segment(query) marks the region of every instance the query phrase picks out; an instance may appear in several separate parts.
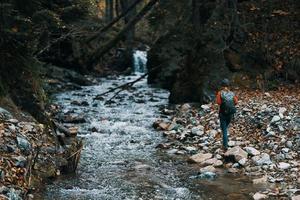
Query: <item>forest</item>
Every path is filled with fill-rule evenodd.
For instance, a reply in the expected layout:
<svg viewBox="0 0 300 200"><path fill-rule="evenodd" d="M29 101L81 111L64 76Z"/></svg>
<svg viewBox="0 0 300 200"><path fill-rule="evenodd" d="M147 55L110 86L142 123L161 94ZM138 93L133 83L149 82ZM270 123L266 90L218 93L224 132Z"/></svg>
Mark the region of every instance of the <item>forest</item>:
<svg viewBox="0 0 300 200"><path fill-rule="evenodd" d="M23 199L108 199L143 199L188 199L287 199L300 200L300 84L300 2L295 0L99 0L0 0L0 199L18 200Z"/></svg>

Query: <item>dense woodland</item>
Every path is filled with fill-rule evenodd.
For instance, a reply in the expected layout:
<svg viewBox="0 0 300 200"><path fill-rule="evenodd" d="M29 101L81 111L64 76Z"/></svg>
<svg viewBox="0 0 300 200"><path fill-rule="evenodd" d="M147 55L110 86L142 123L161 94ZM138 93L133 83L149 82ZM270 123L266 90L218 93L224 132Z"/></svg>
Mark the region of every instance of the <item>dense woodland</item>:
<svg viewBox="0 0 300 200"><path fill-rule="evenodd" d="M286 86L298 88L300 77L300 1L295 0L142 0L1 0L0 5L0 106L14 113L28 112L35 120L52 128L51 102L51 94L92 84L85 76L106 77L110 75L130 74L133 69L133 50L148 50L147 76L149 85L170 90L169 103L183 103L187 102L206 103L214 101L216 91L224 78L230 79L234 87L247 91L277 91ZM57 82L64 83L65 88L53 87ZM69 133L59 125L53 124L57 128Z"/></svg>
<svg viewBox="0 0 300 200"><path fill-rule="evenodd" d="M40 69L52 65L72 69L84 74L97 72L102 75L111 70L124 71L132 66L131 55L132 49L148 45L151 49L149 53L149 65L150 72L149 83L153 83L171 90L170 100L174 102L211 100L213 90L218 86L218 82L222 76L232 77L238 85L244 85L266 89L275 89L279 84L289 81L293 84L299 80L299 10L299 4L296 0L282 1L192 1L135 1L131 0L123 1L91 1L85 0L67 1L31 1L5 0L1 4L1 96L8 94L21 106L26 99L37 104L41 104L45 95L41 88ZM122 51L122 56L117 58L117 51Z"/></svg>

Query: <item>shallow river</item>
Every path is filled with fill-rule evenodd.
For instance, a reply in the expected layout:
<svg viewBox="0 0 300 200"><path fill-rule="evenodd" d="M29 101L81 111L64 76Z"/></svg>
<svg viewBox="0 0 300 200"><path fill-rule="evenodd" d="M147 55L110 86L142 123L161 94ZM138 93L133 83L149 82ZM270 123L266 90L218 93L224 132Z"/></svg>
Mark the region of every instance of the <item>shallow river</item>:
<svg viewBox="0 0 300 200"><path fill-rule="evenodd" d="M169 155L154 148L165 140L160 132L155 131L152 127L152 123L160 116L159 109L167 105L168 92L161 89L150 88L147 84L145 79L134 85L135 90L123 92L115 99L115 103L105 105L105 101L93 100L96 95L106 91L110 88L135 79L142 74L132 75L132 76L101 79L98 85L86 87L81 90L62 93L56 96L56 103L62 106L64 112L73 111L84 115L89 123L79 124L80 134L84 141L84 147L79 165L76 174L62 177L48 185L41 195L41 199L58 200L63 200L67 199L78 200L151 200L162 199L166 200L205 199L251 199L249 193L257 190L247 178L224 173L213 180L206 180L190 178L198 174L199 167L187 163L184 157ZM75 106L70 103L75 100L87 101L90 106ZM89 131L93 127L95 132Z"/></svg>

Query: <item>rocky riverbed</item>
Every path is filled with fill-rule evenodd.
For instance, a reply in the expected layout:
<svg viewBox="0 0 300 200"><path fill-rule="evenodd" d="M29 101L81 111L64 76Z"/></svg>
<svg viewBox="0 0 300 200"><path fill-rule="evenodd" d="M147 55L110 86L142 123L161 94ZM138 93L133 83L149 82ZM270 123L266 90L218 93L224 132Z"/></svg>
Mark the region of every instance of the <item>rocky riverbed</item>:
<svg viewBox="0 0 300 200"><path fill-rule="evenodd" d="M155 128L162 131L162 134L168 138L168 142L160 144L157 147L170 154L179 155L183 155L187 157L189 162L199 167L199 177L214 178L221 172L237 174L243 174L250 177L254 185L266 185L266 187L252 194L253 199L291 199L295 200L300 198L300 178L299 174L300 166L299 156L300 150L300 92L299 87L285 88L270 92L249 91L235 90L239 98L238 111L230 128L229 141L230 148L224 152L222 149L222 142L221 131L219 127L218 114L218 107L214 104L201 105L200 107L188 104L177 105L170 108L161 110L161 118L154 123Z"/></svg>

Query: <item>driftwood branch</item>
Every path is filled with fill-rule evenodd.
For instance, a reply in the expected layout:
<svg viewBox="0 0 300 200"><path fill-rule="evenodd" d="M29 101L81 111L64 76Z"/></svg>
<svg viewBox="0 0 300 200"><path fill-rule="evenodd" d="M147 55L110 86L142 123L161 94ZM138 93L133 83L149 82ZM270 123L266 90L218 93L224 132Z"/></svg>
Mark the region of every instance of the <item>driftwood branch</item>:
<svg viewBox="0 0 300 200"><path fill-rule="evenodd" d="M103 96L110 93L117 91L116 94L111 98L107 101L110 101L115 97L121 92L131 87L136 83L143 79L147 76L148 76L149 73L154 71L158 69L158 68L162 66L162 64L161 64L157 66L149 70L149 71L138 78L130 82L128 82L119 86L113 88L108 90L108 91L102 93L97 95L93 100L95 100L99 99ZM118 91L116 90L120 90Z"/></svg>
<svg viewBox="0 0 300 200"><path fill-rule="evenodd" d="M136 83L143 79L144 78L149 74L147 73L143 75L135 80L121 85L111 89L105 92L98 95L93 99L96 100L101 97L105 95L113 92L119 89L122 90L117 92L118 93L119 93L124 90L126 90L126 89L131 87Z"/></svg>

